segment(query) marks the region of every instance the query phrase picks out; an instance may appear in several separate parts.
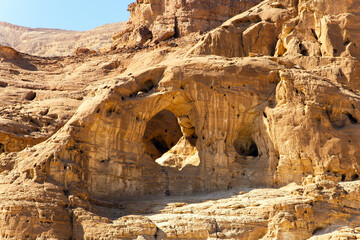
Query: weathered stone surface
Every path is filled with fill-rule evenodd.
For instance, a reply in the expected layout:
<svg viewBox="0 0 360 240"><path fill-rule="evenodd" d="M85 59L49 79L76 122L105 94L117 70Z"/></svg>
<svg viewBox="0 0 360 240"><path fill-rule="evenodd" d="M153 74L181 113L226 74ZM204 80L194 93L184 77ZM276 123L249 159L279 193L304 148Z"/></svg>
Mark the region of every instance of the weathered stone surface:
<svg viewBox="0 0 360 240"><path fill-rule="evenodd" d="M3 238L112 239L327 239L357 238L360 230L359 133L360 104L359 65L355 48L336 47L339 51L326 54L344 39L344 31L355 37L359 28L356 22L350 21L358 9L359 1L334 2L332 7L321 1L265 1L253 8L232 18L207 34L192 34L152 46L94 55L82 54L76 57L42 59L18 53L21 61L2 61L0 71L1 81L6 84L1 89L0 154L0 196L1 200L0 233ZM154 37L154 32L149 26L148 31L128 32L130 37L138 36L141 44L151 41L149 31ZM153 1L138 1L133 7L152 7ZM31 101L21 98L30 90L37 94Z"/></svg>
<svg viewBox="0 0 360 240"><path fill-rule="evenodd" d="M96 92L96 96L80 106L77 113L64 129L75 131L70 138L64 141L68 142L66 147L58 152L60 158L53 163L51 159L48 171L56 173L54 177L62 184L82 179L81 174L86 174L89 178L79 182L86 185L91 196L104 200L110 197L115 200L128 199L132 197L157 194L183 194L203 190L227 189L251 178L254 184L272 185L275 164L270 164L269 158L277 161L276 156L269 152L265 146L255 154L248 150L252 145L246 142L260 145L261 139L257 139L253 133L259 126L262 115L261 110L268 104L267 99L275 90L276 84L279 80L279 70L283 67L268 59L257 60L237 59L227 64L223 59L196 58L171 62L169 66L159 66L133 76L119 80L120 85L106 86ZM179 172L176 168L164 168L153 161L176 144L181 136L196 149L188 153L190 158L199 156L200 160L198 166L188 165ZM183 128L194 129L191 135L185 131L179 136L172 134L172 124L177 125L176 116L170 123L168 118L158 118L158 123L149 124L155 115L165 109L181 119L185 116L190 120L186 123L182 122ZM75 166L69 169L69 178L57 174L63 168L62 161ZM254 166L249 166L249 172L244 172L242 165L247 160L257 162ZM244 153L234 147L234 141L238 141L239 148L245 148ZM229 128L224 122L228 122L234 128ZM203 131L210 127L212 131ZM80 170L75 165L83 166ZM164 131L163 138L159 133ZM208 144L216 141L216 145ZM226 155L222 149L227 149ZM206 73L202 69L209 69ZM177 131L181 130L179 125Z"/></svg>
<svg viewBox="0 0 360 240"><path fill-rule="evenodd" d="M289 54L298 54L314 56L330 56L359 57L358 40L359 30L358 23L359 3L356 1L341 2L333 1L319 1L315 2L311 1L300 1L298 8L298 16L285 24L280 37L279 48L281 45L287 50L284 53L280 50L276 51L278 55Z"/></svg>
<svg viewBox="0 0 360 240"><path fill-rule="evenodd" d="M10 47L6 46L4 46L0 45L0 57L4 59L2 60L11 60L19 58L19 53L14 49Z"/></svg>
<svg viewBox="0 0 360 240"><path fill-rule="evenodd" d="M349 1L345 3L336 1L330 3L327 1L305 1L293 2L269 0L263 2L257 6L241 14L230 19L217 28L208 33L190 52L196 54L213 54L231 57L237 57L250 56L254 54L282 56L294 56L298 55L311 56L328 56L359 57L359 51L357 42L359 31L357 15L359 10L357 1Z"/></svg>
<svg viewBox="0 0 360 240"><path fill-rule="evenodd" d="M67 199L62 190L62 188L48 183L35 183L26 177L26 172L12 184L1 184L0 191L1 206L0 223L0 236L4 239L31 239L44 238L67 239L71 238L72 233L71 216L71 210L67 208Z"/></svg>
<svg viewBox="0 0 360 240"><path fill-rule="evenodd" d="M136 239L155 240L155 235L157 231L157 227L151 220L146 217L131 215L126 216L113 220L108 219L110 218L98 216L98 214L92 213L81 208L77 208L73 210L73 221L74 227L73 231L74 233L73 238L78 239L90 239L96 236L96 238L113 239Z"/></svg>
<svg viewBox="0 0 360 240"><path fill-rule="evenodd" d="M218 27L206 34L203 39L189 52L195 54L212 54L230 57L239 57L250 56L254 54L267 55L273 55L275 51L275 47L277 43L279 34L284 23L296 16L296 8L291 4L283 4L270 0L263 2L251 9L228 20Z"/></svg>
<svg viewBox="0 0 360 240"><path fill-rule="evenodd" d="M129 37L133 31L137 31L137 29L145 27L151 31L152 35L152 39L155 43L174 37L184 36L194 32L205 32L218 26L228 19L260 3L263 0L200 0L181 1L179 0L172 1L156 0L141 0L129 5L130 17L126 30L114 36L114 42L117 47L128 46L139 44L134 37Z"/></svg>
<svg viewBox="0 0 360 240"><path fill-rule="evenodd" d="M113 75L123 71L123 66L115 56L101 57L93 56L91 63L86 59L90 56L79 56L76 60L71 58L64 58L46 59L29 56L21 53L17 53L18 59L6 60L1 63L0 74L2 88L0 90L0 152L16 152L43 141L49 137L65 124L72 116L87 94L91 89L90 85L98 81L102 82L104 79L99 79L99 75L104 77ZM115 61L117 68L111 70L111 66L105 67ZM93 70L96 65L97 70ZM97 61L93 62L96 57Z"/></svg>

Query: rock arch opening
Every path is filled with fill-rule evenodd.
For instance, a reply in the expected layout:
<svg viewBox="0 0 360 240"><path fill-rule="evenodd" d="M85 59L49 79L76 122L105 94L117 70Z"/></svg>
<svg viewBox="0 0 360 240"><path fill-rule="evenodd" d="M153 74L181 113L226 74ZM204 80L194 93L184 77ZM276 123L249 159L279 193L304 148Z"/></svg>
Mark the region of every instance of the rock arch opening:
<svg viewBox="0 0 360 240"><path fill-rule="evenodd" d="M152 159L156 160L173 147L180 139L183 135L180 127L178 123L177 118L173 113L167 110L162 110L153 117L146 125L146 129L144 135L143 140L145 144L145 149L146 153L150 155Z"/></svg>
<svg viewBox="0 0 360 240"><path fill-rule="evenodd" d="M163 110L158 113L146 124L146 128L143 139L145 146L145 154L148 154L155 162L163 167L177 168L180 172L186 165L199 166L200 160L196 146L197 138L196 132L189 115L177 116L169 110Z"/></svg>

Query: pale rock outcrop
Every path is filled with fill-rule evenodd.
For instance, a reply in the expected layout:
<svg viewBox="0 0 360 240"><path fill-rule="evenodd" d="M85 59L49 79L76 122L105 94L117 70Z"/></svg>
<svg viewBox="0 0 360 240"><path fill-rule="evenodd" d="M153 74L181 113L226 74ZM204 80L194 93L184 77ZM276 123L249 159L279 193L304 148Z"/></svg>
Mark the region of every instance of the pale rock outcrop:
<svg viewBox="0 0 360 240"><path fill-rule="evenodd" d="M298 16L284 25L278 44L278 48L277 55L290 54L290 55L299 54L313 56L328 56L359 57L358 41L359 37L359 20L358 16L359 10L359 3L352 1L341 2L337 1L300 1L298 7Z"/></svg>
<svg viewBox="0 0 360 240"><path fill-rule="evenodd" d="M338 1L301 1L278 1L271 0L263 2L257 6L241 14L230 19L204 36L202 41L197 44L188 54L212 54L230 57L236 57L251 56L258 54L262 55L289 56L303 55L304 56L328 56L359 57L358 40L359 30L357 14L359 10L359 4L355 1L340 2Z"/></svg>
<svg viewBox="0 0 360 240"><path fill-rule="evenodd" d="M278 40L278 36L284 23L296 16L297 12L296 6L291 3L283 3L269 0L271 1L265 1L251 9L228 20L218 27L206 34L203 38L188 54L203 54L207 55L212 54L230 57L242 57L256 55L273 55L275 52L275 48Z"/></svg>
<svg viewBox="0 0 360 240"><path fill-rule="evenodd" d="M114 36L114 45L119 48L126 46L143 45L149 38L154 42L160 42L175 36L176 37L184 36L194 32L205 32L220 25L225 21L233 16L238 14L260 3L263 0L223 0L219 1L213 0L192 0L184 1L178 0L174 1L154 0L137 0L136 2L129 5L128 10L130 13L130 18L126 29ZM139 32L144 31L141 29L145 29L152 34L144 41L139 41L139 35L142 36Z"/></svg>

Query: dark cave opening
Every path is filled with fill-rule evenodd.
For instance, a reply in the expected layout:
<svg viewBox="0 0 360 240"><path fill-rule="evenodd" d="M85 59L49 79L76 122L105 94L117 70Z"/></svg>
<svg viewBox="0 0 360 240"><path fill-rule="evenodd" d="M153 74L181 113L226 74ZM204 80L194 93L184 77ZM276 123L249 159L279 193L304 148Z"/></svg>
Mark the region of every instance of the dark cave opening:
<svg viewBox="0 0 360 240"><path fill-rule="evenodd" d="M176 116L171 112L167 110L162 110L153 117L147 122L143 140L145 144L145 152L150 155L152 159L156 160L173 147L179 140L183 135Z"/></svg>
<svg viewBox="0 0 360 240"><path fill-rule="evenodd" d="M159 152L162 154L163 154L169 150L170 150L170 149L163 137L160 135L158 136L157 136L151 139L152 144L153 144L158 151Z"/></svg>
<svg viewBox="0 0 360 240"><path fill-rule="evenodd" d="M0 153L4 153L6 150L5 149L5 145L1 143L0 144Z"/></svg>
<svg viewBox="0 0 360 240"><path fill-rule="evenodd" d="M358 122L358 120L351 114L347 112L348 113L345 113L348 118L349 119L351 124L357 124Z"/></svg>
<svg viewBox="0 0 360 240"><path fill-rule="evenodd" d="M246 156L258 157L259 155L259 151L257 145L253 139L248 137L249 138L240 137L234 142L234 146L236 150L236 151L239 155Z"/></svg>
<svg viewBox="0 0 360 240"><path fill-rule="evenodd" d="M309 56L308 50L306 49L304 45L300 43L299 46L300 51L301 55L305 56Z"/></svg>
<svg viewBox="0 0 360 240"><path fill-rule="evenodd" d="M353 176L352 174L352 181L358 180L359 179L359 175L358 174L354 174Z"/></svg>
<svg viewBox="0 0 360 240"><path fill-rule="evenodd" d="M248 156L258 157L259 155L257 145L256 146L255 142L252 142L250 146L249 150L247 154L248 154Z"/></svg>
<svg viewBox="0 0 360 240"><path fill-rule="evenodd" d="M341 181L345 181L346 179L346 174L342 174L341 177Z"/></svg>

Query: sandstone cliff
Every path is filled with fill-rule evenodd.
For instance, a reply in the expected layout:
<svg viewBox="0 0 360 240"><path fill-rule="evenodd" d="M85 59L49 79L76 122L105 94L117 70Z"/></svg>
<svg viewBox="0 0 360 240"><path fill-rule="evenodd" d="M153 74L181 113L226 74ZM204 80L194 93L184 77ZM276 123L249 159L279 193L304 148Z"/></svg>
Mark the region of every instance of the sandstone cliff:
<svg viewBox="0 0 360 240"><path fill-rule="evenodd" d="M360 237L359 122L360 117L358 35L360 30L356 18L360 10L358 0L342 2L319 0L315 1L267 0L225 21L209 32L190 33L155 44L134 48L118 46L116 51L100 54L45 59L16 52L10 48L0 48L2 59L0 71L2 98L1 124L0 187L1 198L0 237L13 239L285 239L355 239ZM138 1L130 9L153 6L153 1ZM154 34L149 24L146 30ZM130 45L138 43L128 38Z"/></svg>
<svg viewBox="0 0 360 240"><path fill-rule="evenodd" d="M125 30L114 36L114 43L117 47L137 45L142 45L148 41L159 42L174 37L184 36L194 32L205 32L214 28L220 25L226 20L260 3L263 0L193 0L187 1L177 0L173 1L153 0L137 0L136 2L129 5L130 17L129 21Z"/></svg>

